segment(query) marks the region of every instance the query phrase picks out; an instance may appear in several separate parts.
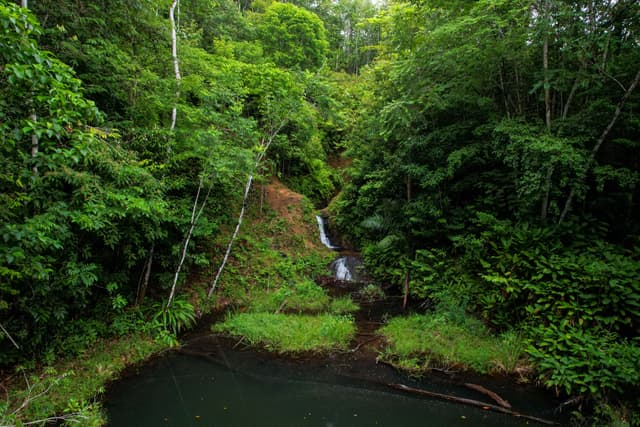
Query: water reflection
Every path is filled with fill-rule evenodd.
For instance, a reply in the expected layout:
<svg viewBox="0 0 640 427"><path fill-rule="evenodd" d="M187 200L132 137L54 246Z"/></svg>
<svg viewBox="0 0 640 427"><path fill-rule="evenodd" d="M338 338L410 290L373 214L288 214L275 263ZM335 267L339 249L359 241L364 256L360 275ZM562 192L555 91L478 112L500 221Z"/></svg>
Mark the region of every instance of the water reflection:
<svg viewBox="0 0 640 427"><path fill-rule="evenodd" d="M111 427L182 426L266 426L290 427L307 426L332 427L409 426L494 426L527 425L521 421L501 415L443 402L427 400L380 390L362 388L339 381L332 383L315 381L312 374L291 376L278 367L264 360L252 367L250 373L234 371L221 364L185 355L172 355L157 361L154 365L143 368L138 376L123 382L113 389L106 404Z"/></svg>

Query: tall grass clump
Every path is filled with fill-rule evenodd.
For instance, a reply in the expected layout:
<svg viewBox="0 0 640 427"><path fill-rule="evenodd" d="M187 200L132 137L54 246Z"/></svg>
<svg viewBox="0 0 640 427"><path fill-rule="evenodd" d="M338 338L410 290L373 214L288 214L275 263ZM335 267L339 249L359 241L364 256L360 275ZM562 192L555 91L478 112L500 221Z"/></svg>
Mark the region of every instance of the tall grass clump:
<svg viewBox="0 0 640 427"><path fill-rule="evenodd" d="M360 306L354 302L351 296L345 296L343 297L333 298L329 305L329 312L333 314L348 314L356 312L360 309Z"/></svg>
<svg viewBox="0 0 640 427"><path fill-rule="evenodd" d="M383 351L383 357L403 368L413 371L427 370L434 368L472 370L481 373L511 373L515 371L524 353L525 343L517 333L510 332L494 337L481 322L467 316L462 319L452 318L441 312L392 318L380 331L389 343Z"/></svg>
<svg viewBox="0 0 640 427"><path fill-rule="evenodd" d="M278 313L252 313L244 313L232 314L222 323L217 324L212 327L214 332L224 332L237 336L241 336L248 344L261 345L270 350L280 352L294 352L340 350L346 349L354 336L356 329L353 319L347 316L323 314L314 316L308 315L290 315Z"/></svg>
<svg viewBox="0 0 640 427"><path fill-rule="evenodd" d="M249 309L253 312L269 312L292 311L300 313L305 312L318 312L326 310L329 305L330 298L324 289L312 281L307 279L292 286L283 286L274 290L255 290L251 295L249 299Z"/></svg>

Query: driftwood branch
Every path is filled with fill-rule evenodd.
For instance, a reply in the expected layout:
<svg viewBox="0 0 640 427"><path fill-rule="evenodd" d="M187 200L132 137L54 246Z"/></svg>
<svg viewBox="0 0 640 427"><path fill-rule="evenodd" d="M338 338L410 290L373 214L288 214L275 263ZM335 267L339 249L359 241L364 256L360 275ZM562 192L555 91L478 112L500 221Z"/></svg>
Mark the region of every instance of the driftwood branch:
<svg viewBox="0 0 640 427"><path fill-rule="evenodd" d="M374 334L374 336L359 343L356 347L349 351L349 352L354 353L358 351L361 347L372 342L373 342L379 338L380 337L376 334Z"/></svg>
<svg viewBox="0 0 640 427"><path fill-rule="evenodd" d="M500 396L494 392L480 385L471 383L465 383L465 386L470 389L477 391L489 397L493 400L499 405L505 408L510 409L512 408L511 404Z"/></svg>
<svg viewBox="0 0 640 427"><path fill-rule="evenodd" d="M79 422L76 420L89 418L81 413L70 413L64 415L58 416L54 416L47 418L26 422L21 423L20 425L25 426L33 425L54 424L58 424L64 421L68 421ZM1 427L18 427L15 425L7 425L5 426L0 426Z"/></svg>
<svg viewBox="0 0 640 427"><path fill-rule="evenodd" d="M502 413L516 417L525 419L548 425L556 425L559 424L553 421L540 418L519 413L503 407L471 399L463 398L446 394L438 393L420 389L413 388L402 384L388 384L389 387L406 392L420 395L442 400L445 400L470 406L478 407L484 409Z"/></svg>

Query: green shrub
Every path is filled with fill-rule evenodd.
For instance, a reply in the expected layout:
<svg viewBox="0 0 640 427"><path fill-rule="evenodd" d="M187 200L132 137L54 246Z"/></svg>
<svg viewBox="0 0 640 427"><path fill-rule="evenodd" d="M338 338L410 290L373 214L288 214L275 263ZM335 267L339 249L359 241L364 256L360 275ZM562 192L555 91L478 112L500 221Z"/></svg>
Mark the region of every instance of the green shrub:
<svg viewBox="0 0 640 427"><path fill-rule="evenodd" d="M601 329L584 329L578 326L573 326L565 320L555 324L535 327L530 330L529 344L526 350L537 364L541 380L547 387L561 389L570 395L588 393L595 396L602 396L611 391L622 392L627 389L640 386L640 343L638 339L631 341L621 341L617 335Z"/></svg>
<svg viewBox="0 0 640 427"><path fill-rule="evenodd" d="M368 284L362 288L358 292L358 297L367 302L372 302L386 298L385 297L385 293L379 285L373 284Z"/></svg>
<svg viewBox="0 0 640 427"><path fill-rule="evenodd" d="M195 324L196 319L194 307L188 302L180 298L175 298L168 307L162 302L153 303L153 319L149 326L156 334L156 339L169 345L173 345L177 344L176 335L182 330Z"/></svg>

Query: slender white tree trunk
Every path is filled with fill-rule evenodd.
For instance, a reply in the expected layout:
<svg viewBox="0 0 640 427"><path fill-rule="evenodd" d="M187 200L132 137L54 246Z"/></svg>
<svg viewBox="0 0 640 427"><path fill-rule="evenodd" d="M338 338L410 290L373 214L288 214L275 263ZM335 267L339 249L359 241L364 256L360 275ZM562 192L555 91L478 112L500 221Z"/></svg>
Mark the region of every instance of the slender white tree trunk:
<svg viewBox="0 0 640 427"><path fill-rule="evenodd" d="M147 261L144 266L143 271L143 276L140 278L136 296L136 305L141 304L144 299L146 295L146 290L148 289L148 285L152 268L152 265L155 247L155 242L153 242L150 251Z"/></svg>
<svg viewBox="0 0 640 427"><path fill-rule="evenodd" d="M544 80L544 87L545 109L545 120L547 129L550 133L551 128L552 114L551 95L549 78L548 71L548 50L549 44L548 39L548 35L545 35L543 49L543 58Z"/></svg>
<svg viewBox="0 0 640 427"><path fill-rule="evenodd" d="M189 244L195 227L205 207L212 187L210 186L204 199L201 204L198 210L198 206L200 195L203 185L204 179L200 177L200 181L192 210L192 213L188 231L184 241L180 260L177 268L174 277L169 297L165 309L169 307L175 295L176 288L180 272L185 260Z"/></svg>
<svg viewBox="0 0 640 427"><path fill-rule="evenodd" d="M241 227L246 208L251 187L253 180L253 174L249 174L245 187L242 205L234 231L228 244L223 260L218 269L215 277L208 293L208 298L211 298L215 290L221 275L225 267L232 249L233 244ZM262 149L261 152L257 155L253 170L258 170L259 165L266 154L271 144L280 131L289 120L285 118L277 128L272 128L269 138L265 141L263 140L261 145Z"/></svg>
<svg viewBox="0 0 640 427"><path fill-rule="evenodd" d="M170 130L173 131L175 128L177 116L177 103L179 98L180 92L180 87L181 77L177 52L177 39L176 26L175 11L176 7L179 3L179 0L173 0L169 13L171 24L172 52L173 63L174 69L175 78L177 83L176 95L176 99L172 110Z"/></svg>
<svg viewBox="0 0 640 427"><path fill-rule="evenodd" d="M241 227L246 209L249 194L253 179L253 175L251 173L248 177L245 187L242 206L239 214L235 229L227 246L223 260L217 271L216 275L207 296L210 298L215 290L220 277L225 267L231 252L233 244L238 234Z"/></svg>
<svg viewBox="0 0 640 427"><path fill-rule="evenodd" d="M39 141L37 136L34 131L31 141L32 143L31 147L31 151L32 159L36 157L39 151ZM28 8L28 0L21 0L21 7ZM30 117L30 118L34 123L37 122L37 116L34 112ZM34 164L33 169L34 176L38 174L38 168Z"/></svg>
<svg viewBox="0 0 640 427"><path fill-rule="evenodd" d="M204 183L204 178L201 176L192 210L191 218L188 231L184 241L180 260L175 273L169 297L165 306L165 310L170 306L175 296L177 284L181 270L187 255L188 247L196 225L206 205L212 187L210 186L204 199L198 208L201 193ZM171 26L172 54L176 86L175 102L172 111L170 130L172 133L175 128L177 116L177 105L180 94L180 87L181 77L177 49L177 30L175 10L179 5L179 0L173 0L169 12Z"/></svg>

